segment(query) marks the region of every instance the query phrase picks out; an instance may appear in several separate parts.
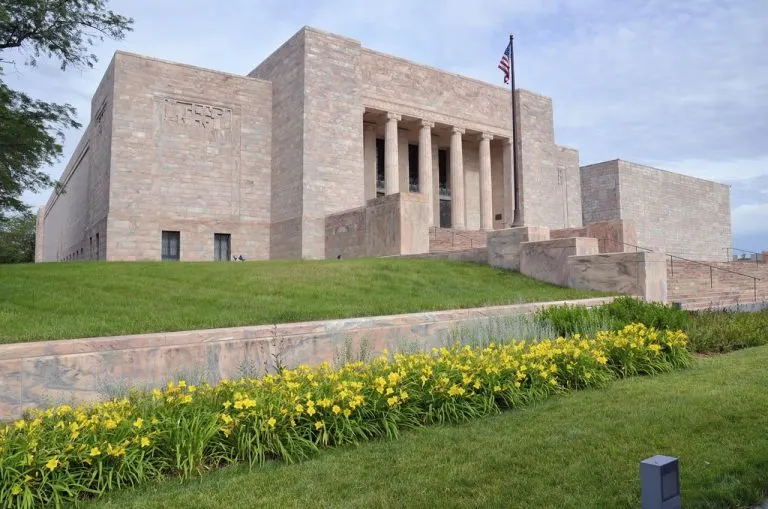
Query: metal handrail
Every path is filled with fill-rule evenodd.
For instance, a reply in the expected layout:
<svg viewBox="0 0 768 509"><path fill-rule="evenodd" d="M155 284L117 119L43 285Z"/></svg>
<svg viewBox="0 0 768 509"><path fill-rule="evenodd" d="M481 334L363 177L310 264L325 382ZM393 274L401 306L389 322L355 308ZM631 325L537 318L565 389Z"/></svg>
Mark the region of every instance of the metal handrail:
<svg viewBox="0 0 768 509"><path fill-rule="evenodd" d="M753 280L753 292L755 303L757 300L757 281L761 281L761 278L716 266L711 264L689 259L675 255L664 253L666 256L670 258L670 267L671 275L674 276L674 264L673 260L677 259L692 263L709 267L710 271L710 287L714 289L713 278L714 269L750 278ZM598 243L600 240L613 242L640 249L649 252L654 252L651 249L625 242L612 239L598 239Z"/></svg>
<svg viewBox="0 0 768 509"><path fill-rule="evenodd" d="M746 253L755 255L755 263L759 266L759 258L762 253L738 248L728 247L724 248L728 253L726 254L728 263L732 262L731 251L737 251L742 253Z"/></svg>

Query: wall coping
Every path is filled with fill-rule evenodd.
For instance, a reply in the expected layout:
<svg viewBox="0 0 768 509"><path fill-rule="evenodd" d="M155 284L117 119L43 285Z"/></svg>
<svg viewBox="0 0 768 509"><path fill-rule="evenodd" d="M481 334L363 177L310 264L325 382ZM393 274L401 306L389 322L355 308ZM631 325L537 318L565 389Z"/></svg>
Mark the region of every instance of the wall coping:
<svg viewBox="0 0 768 509"><path fill-rule="evenodd" d="M256 340L328 333L423 324L491 317L503 315L528 314L547 307L565 305L579 305L591 307L612 301L615 297L599 297L586 299L554 301L425 312L277 324L138 334L132 335L56 340L0 345L0 360L9 360L145 348L234 341L249 339Z"/></svg>

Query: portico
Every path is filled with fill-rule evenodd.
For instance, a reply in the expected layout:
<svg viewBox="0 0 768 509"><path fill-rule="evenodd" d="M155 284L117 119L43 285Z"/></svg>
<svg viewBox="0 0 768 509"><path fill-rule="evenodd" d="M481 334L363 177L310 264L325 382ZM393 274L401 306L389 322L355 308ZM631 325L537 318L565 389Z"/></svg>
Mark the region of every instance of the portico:
<svg viewBox="0 0 768 509"><path fill-rule="evenodd" d="M452 125L425 118L366 107L363 117L363 133L365 200L401 192L426 194L429 204L430 226L463 230L493 230L511 225L513 207L514 185L512 174L512 145L508 137L459 125Z"/></svg>

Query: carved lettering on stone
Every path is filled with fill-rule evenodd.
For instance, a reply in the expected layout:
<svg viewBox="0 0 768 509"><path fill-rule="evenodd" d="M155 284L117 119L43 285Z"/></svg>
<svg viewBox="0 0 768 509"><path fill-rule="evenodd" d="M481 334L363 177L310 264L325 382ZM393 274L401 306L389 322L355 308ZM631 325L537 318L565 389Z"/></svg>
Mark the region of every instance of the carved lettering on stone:
<svg viewBox="0 0 768 509"><path fill-rule="evenodd" d="M164 120L168 122L200 129L207 131L218 131L229 130L231 126L232 110L229 108L225 108L170 99L165 99Z"/></svg>

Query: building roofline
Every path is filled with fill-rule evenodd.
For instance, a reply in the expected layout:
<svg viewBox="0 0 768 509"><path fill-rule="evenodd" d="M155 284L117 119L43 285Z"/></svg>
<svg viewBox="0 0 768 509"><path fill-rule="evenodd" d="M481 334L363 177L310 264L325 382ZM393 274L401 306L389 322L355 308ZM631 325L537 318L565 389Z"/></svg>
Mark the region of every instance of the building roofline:
<svg viewBox="0 0 768 509"><path fill-rule="evenodd" d="M644 167L649 169L687 178L705 182L730 188L731 185L711 179L704 178L690 175L666 169L636 161L633 161L617 158L579 166L582 169L608 163L617 163L617 168L621 163L625 163L629 165L635 165Z"/></svg>
<svg viewBox="0 0 768 509"><path fill-rule="evenodd" d="M114 58L118 55L122 55L134 58L183 67L199 71L207 72L237 78L261 82L267 84L271 84L270 81L249 76L246 74L240 74L208 68L196 65L145 55L123 50L116 50L113 57Z"/></svg>

